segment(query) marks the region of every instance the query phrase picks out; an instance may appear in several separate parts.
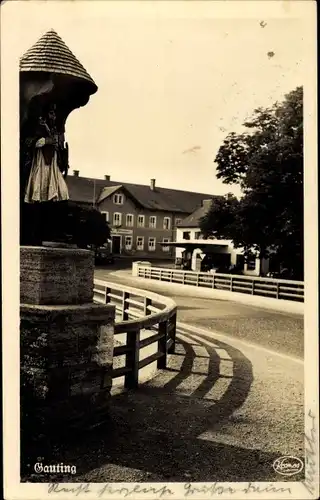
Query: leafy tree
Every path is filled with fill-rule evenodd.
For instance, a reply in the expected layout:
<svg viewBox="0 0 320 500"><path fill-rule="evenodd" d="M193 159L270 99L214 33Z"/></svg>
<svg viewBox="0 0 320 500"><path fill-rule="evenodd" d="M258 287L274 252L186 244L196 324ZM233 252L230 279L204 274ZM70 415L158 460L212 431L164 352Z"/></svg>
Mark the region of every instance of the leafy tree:
<svg viewBox="0 0 320 500"><path fill-rule="evenodd" d="M64 230L69 239L70 242L75 243L80 247L85 248L90 245L98 247L104 245L110 237L110 228L103 215L97 210L93 208L81 206L71 202L69 202L67 207L66 224Z"/></svg>
<svg viewBox="0 0 320 500"><path fill-rule="evenodd" d="M230 197L223 202L218 200L213 201L211 208L199 225L206 236L215 235L216 237L232 239L236 247L243 247L246 253L253 250L261 257L274 254L282 264L292 270L297 277L303 276L303 88L299 87L287 95L282 103L277 103L266 109L259 108L255 110L251 119L244 123L244 132L240 134L230 133L221 145L215 160L217 164L217 177L227 184L238 184L241 188L243 195L240 200Z"/></svg>

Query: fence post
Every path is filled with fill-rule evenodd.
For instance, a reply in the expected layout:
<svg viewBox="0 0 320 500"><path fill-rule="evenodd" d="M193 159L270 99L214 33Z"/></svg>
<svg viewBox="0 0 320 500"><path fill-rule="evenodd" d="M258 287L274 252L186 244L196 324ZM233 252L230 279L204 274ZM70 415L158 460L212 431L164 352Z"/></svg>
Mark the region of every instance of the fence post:
<svg viewBox="0 0 320 500"><path fill-rule="evenodd" d="M280 284L278 281L276 284L276 298L279 299L280 289Z"/></svg>
<svg viewBox="0 0 320 500"><path fill-rule="evenodd" d="M126 355L126 368L129 368L131 370L125 374L125 381L124 386L128 389L134 389L138 387L139 363L139 349L140 333L140 329L138 329L133 331L127 332L127 345L130 350Z"/></svg>
<svg viewBox="0 0 320 500"><path fill-rule="evenodd" d="M199 273L197 273L196 286L199 287Z"/></svg>
<svg viewBox="0 0 320 500"><path fill-rule="evenodd" d="M212 287L214 290L215 286L215 274L212 274Z"/></svg>
<svg viewBox="0 0 320 500"><path fill-rule="evenodd" d="M107 305L110 301L110 299L109 295L111 291L110 287L106 287L105 290L105 302Z"/></svg>
<svg viewBox="0 0 320 500"><path fill-rule="evenodd" d="M129 293L124 291L123 293L122 308L122 320L128 320L129 318L127 311L126 313L127 305L127 299L128 299L130 295Z"/></svg>
<svg viewBox="0 0 320 500"><path fill-rule="evenodd" d="M150 314L152 312L148 309L149 308L147 307L151 305L151 299L147 297L145 297L144 300L144 315L146 316Z"/></svg>
<svg viewBox="0 0 320 500"><path fill-rule="evenodd" d="M175 313L170 319L171 322L173 326L172 325L172 329L170 329L170 337L172 338L173 342L172 346L168 349L168 353L170 354L174 354L175 352L176 334L176 327L177 313Z"/></svg>
<svg viewBox="0 0 320 500"><path fill-rule="evenodd" d="M232 293L233 289L233 278L231 275L230 280L230 290Z"/></svg>
<svg viewBox="0 0 320 500"><path fill-rule="evenodd" d="M182 271L182 284L185 284L185 273L186 272Z"/></svg>
<svg viewBox="0 0 320 500"><path fill-rule="evenodd" d="M167 364L167 351L168 329L168 320L159 323L158 332L159 334L163 334L162 338L158 340L158 352L162 352L162 357L157 360L157 368L160 369L165 369Z"/></svg>
<svg viewBox="0 0 320 500"><path fill-rule="evenodd" d="M254 287L255 281L254 283L254 278L252 281L252 292L251 290L252 295L254 295L254 291L255 291Z"/></svg>

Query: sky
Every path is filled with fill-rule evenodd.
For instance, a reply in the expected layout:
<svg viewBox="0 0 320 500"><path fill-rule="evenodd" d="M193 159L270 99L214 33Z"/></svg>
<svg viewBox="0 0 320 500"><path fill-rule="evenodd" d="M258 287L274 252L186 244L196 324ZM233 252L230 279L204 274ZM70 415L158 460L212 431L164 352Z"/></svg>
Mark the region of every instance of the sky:
<svg viewBox="0 0 320 500"><path fill-rule="evenodd" d="M172 2L170 7L166 2L143 2L75 1L35 1L11 2L2 13L15 20L8 29L8 23L4 23L12 57L17 59L49 29L54 28L96 82L98 90L85 107L72 112L67 122L66 132L70 153L70 170L79 170L82 176L101 178L108 173L112 180L147 184L154 177L158 186L189 190L211 194L240 193L237 187L224 185L216 176L215 156L227 133L240 131L242 124L255 108L269 106L299 85L305 84L305 64L308 52L305 21L287 8L270 10L270 5L282 2L245 2L235 16L235 6L242 2ZM260 8L250 5L260 3Z"/></svg>

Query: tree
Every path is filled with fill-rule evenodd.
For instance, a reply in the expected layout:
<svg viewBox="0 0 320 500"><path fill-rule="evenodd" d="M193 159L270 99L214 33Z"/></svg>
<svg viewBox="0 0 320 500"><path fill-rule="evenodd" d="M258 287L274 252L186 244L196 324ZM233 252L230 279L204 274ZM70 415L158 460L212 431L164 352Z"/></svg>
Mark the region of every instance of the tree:
<svg viewBox="0 0 320 500"><path fill-rule="evenodd" d="M217 177L227 184L239 184L244 196L239 200L229 198L223 202L215 200L206 216L200 222L201 230L205 235L231 239L236 247L244 247L245 252L254 251L261 257L274 253L282 264L292 270L296 276L302 277L303 271L303 88L299 87L284 97L283 103L277 103L270 108L264 109L260 108L255 110L251 119L244 123L244 132L240 134L230 133L221 145L215 160L217 164Z"/></svg>
<svg viewBox="0 0 320 500"><path fill-rule="evenodd" d="M97 210L93 208L81 206L71 202L69 202L67 208L65 232L68 236L70 242L75 243L80 247L85 248L90 245L98 247L104 245L110 237L110 228L103 215Z"/></svg>

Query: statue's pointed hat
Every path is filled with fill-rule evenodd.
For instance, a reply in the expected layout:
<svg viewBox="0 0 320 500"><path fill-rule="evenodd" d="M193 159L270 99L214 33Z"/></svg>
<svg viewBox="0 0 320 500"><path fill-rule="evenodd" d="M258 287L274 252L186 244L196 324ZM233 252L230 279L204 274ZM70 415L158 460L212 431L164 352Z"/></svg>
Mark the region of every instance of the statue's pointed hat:
<svg viewBox="0 0 320 500"><path fill-rule="evenodd" d="M52 28L40 38L20 59L20 72L43 72L54 73L72 76L86 81L90 90L90 94L97 92L97 86L89 74L60 37Z"/></svg>

